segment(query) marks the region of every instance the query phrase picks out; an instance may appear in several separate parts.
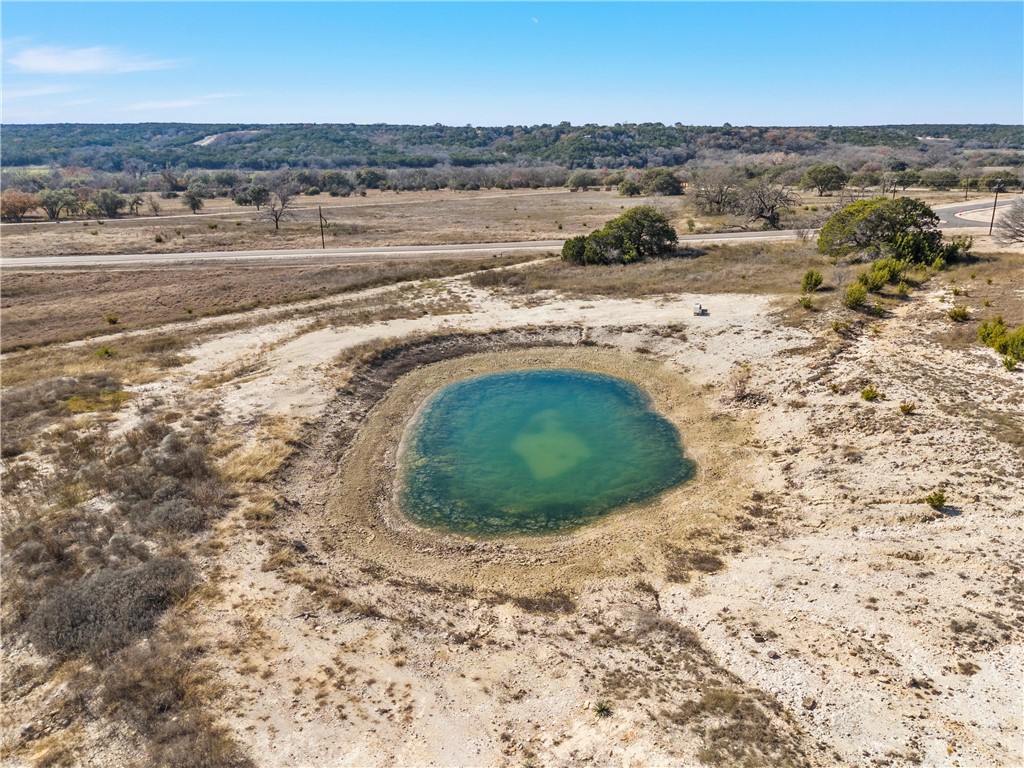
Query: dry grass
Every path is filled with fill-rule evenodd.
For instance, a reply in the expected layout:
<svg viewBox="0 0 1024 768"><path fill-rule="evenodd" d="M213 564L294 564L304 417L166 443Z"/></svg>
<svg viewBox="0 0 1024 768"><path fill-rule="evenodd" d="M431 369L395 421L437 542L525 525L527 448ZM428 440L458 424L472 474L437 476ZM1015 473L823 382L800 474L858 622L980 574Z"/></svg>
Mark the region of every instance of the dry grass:
<svg viewBox="0 0 1024 768"><path fill-rule="evenodd" d="M173 352L196 331L190 320L265 307L298 302L412 280L426 280L525 262L532 256L454 258L326 266L199 266L144 269L89 269L13 272L4 271L1 319L3 326L2 351L147 328L168 323L181 323L180 337L165 334L148 341L148 352ZM112 313L118 316L117 326L111 326L105 318Z"/></svg>
<svg viewBox="0 0 1024 768"><path fill-rule="evenodd" d="M47 431L33 433L32 442L46 471L5 476L3 629L7 637L27 636L39 653L67 663L59 668L70 670L62 687L61 732L73 732L93 720L99 711L128 725L123 737L139 740L151 765L244 766L249 763L205 708L211 695L196 648L185 643L182 636L158 628L158 621L181 605L201 577L183 545L225 511L228 501L225 489L210 467L202 427L152 419L113 439L94 413L65 418ZM38 735L24 733L4 747L41 765L77 764L82 755L63 739L38 740ZM38 413L29 407L17 417L22 424L43 419L69 399L56 383ZM103 379L68 382L72 390L97 389L71 397L94 398L110 384ZM48 676L55 667L46 665L40 673Z"/></svg>
<svg viewBox="0 0 1024 768"><path fill-rule="evenodd" d="M982 255L975 261L956 266L938 275L937 280L944 289L945 303L934 312L936 331L932 338L947 348L966 349L980 345L977 335L980 322L1002 315L1010 327L1024 326L1024 292L1020 289L1024 282L1024 253L1005 252ZM950 322L944 313L955 305L967 307L968 319L962 322Z"/></svg>
<svg viewBox="0 0 1024 768"><path fill-rule="evenodd" d="M258 220L256 211L223 198L207 201L200 215L190 215L179 200L162 200L162 217L105 220L103 225L68 222L57 225L46 222L2 226L6 256L117 253L168 253L190 251L314 248L321 244L317 208L319 204L329 222L325 237L328 247L373 246L559 239L589 232L633 205L653 204L665 212L682 235L689 232L686 220L694 220L694 232L738 231L757 227L740 216L701 216L695 212L693 196L624 198L615 191L568 192L565 188L533 191L498 191L369 192L366 197L335 198L325 195L298 199L295 218L275 230L272 223ZM839 197L821 197L809 192L797 195L800 202L783 223L788 227L814 226L831 206L838 205ZM962 201L963 193L912 190L907 193L933 204ZM974 193L972 199L985 197Z"/></svg>
<svg viewBox="0 0 1024 768"><path fill-rule="evenodd" d="M231 452L220 464L218 469L223 478L233 482L256 483L265 481L285 463L295 450L298 429L281 419L270 421L260 429L251 442Z"/></svg>
<svg viewBox="0 0 1024 768"><path fill-rule="evenodd" d="M795 295L799 293L803 274L810 267L825 273L827 288L831 271L827 260L816 253L814 246L796 243L750 244L739 245L713 245L705 248L684 250L680 258L660 259L625 265L578 267L559 261L547 262L510 271L481 273L468 278L473 285L522 294L551 290L567 296L584 297L595 296L634 297L678 293L745 293Z"/></svg>

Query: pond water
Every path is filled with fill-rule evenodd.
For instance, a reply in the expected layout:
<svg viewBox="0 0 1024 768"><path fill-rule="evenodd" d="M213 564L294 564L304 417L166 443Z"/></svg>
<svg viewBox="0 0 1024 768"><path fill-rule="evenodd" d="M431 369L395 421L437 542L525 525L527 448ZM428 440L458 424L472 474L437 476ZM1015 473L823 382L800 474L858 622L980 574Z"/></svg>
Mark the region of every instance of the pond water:
<svg viewBox="0 0 1024 768"><path fill-rule="evenodd" d="M647 499L691 477L694 465L685 457L675 427L651 409L649 398L634 384L614 377L569 369L541 369L492 374L461 381L439 390L424 405L407 436L401 461L400 504L407 515L420 524L480 536L553 533L584 524L621 506Z"/></svg>

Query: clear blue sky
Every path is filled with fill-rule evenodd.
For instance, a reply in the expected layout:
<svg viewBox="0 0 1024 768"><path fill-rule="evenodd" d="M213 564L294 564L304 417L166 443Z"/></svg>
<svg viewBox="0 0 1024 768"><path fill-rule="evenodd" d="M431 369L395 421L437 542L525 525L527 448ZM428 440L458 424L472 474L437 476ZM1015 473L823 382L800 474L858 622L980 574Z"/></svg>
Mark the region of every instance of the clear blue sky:
<svg viewBox="0 0 1024 768"><path fill-rule="evenodd" d="M2 122L378 122L494 125L552 123L679 122L686 124L785 125L1024 122L1024 2L693 3L303 3L189 2L51 3L3 1Z"/></svg>

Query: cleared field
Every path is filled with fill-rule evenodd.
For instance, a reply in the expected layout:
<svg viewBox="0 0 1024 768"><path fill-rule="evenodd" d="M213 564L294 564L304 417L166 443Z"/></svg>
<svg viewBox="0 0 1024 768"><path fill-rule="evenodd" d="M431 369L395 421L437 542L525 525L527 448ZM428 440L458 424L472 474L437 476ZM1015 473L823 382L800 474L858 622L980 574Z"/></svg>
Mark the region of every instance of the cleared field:
<svg viewBox="0 0 1024 768"><path fill-rule="evenodd" d="M701 216L696 213L691 194L678 197L623 197L612 191L571 192L562 189L525 192L455 192L447 190L414 193L370 192L365 198L299 197L295 203L296 219L284 219L278 231L271 222L259 220L257 211L222 198L211 200L199 215L189 215L182 209L171 218L171 206L158 218L126 218L98 221L2 225L4 257L118 253L162 253L279 248L284 249L317 247L321 244L317 205L321 205L328 222L325 239L328 247L418 245L560 239L592 231L627 208L649 203L669 215L680 234L758 229L759 225L735 216ZM800 205L784 223L789 227L817 226L828 207L836 204L837 199L804 192ZM962 194L913 192L931 203L961 201Z"/></svg>
<svg viewBox="0 0 1024 768"><path fill-rule="evenodd" d="M120 269L95 269L13 272L5 273L0 304L0 321L3 325L2 351L129 330L133 331L175 322L184 324L179 333L188 334L190 321L256 308L298 302L410 280L427 279L521 263L530 257L502 257L481 259L447 259L348 266L255 266L159 268L142 270Z"/></svg>

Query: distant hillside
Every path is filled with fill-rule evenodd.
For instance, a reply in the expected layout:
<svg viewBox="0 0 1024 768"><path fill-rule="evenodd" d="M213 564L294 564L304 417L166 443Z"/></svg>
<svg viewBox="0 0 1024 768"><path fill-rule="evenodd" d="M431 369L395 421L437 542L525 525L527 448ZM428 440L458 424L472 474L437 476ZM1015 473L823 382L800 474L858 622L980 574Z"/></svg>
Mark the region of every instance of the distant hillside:
<svg viewBox="0 0 1024 768"><path fill-rule="evenodd" d="M143 123L119 124L3 125L0 160L4 166L46 165L75 166L110 172L124 171L126 161L152 168L271 170L281 168L427 168L440 165L463 166L551 163L570 168L614 168L680 165L709 152L759 154L778 152L812 156L847 146L926 150L940 144L955 150L1024 150L1024 125L908 125L845 127L701 127L653 123L606 126L561 124L533 126L471 127L397 125L311 124L264 125L230 124Z"/></svg>

